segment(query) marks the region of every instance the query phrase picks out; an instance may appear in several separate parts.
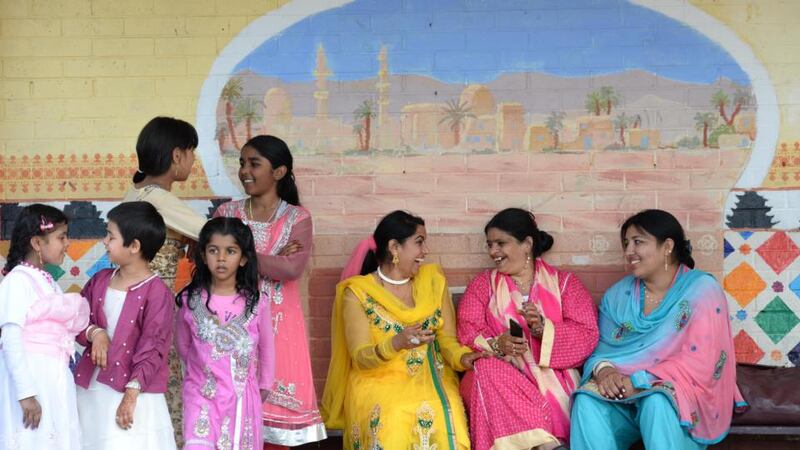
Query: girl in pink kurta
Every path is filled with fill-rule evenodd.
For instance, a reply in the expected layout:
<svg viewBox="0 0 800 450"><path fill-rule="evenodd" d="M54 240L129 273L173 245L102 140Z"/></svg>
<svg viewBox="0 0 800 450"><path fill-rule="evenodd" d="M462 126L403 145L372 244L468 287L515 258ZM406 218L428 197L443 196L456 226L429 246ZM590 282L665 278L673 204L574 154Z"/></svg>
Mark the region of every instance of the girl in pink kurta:
<svg viewBox="0 0 800 450"><path fill-rule="evenodd" d="M185 449L208 448L252 450L262 448L261 406L274 377L274 351L269 302L259 294L257 262L253 237L248 227L236 218L216 218L209 221L200 232L197 252L194 258L195 270L192 281L176 298L180 308L176 322L176 348L184 364L183 415Z"/></svg>
<svg viewBox="0 0 800 450"><path fill-rule="evenodd" d="M458 337L460 342L477 350L492 351L496 357L477 360L474 371L467 373L460 388L469 412L470 430L473 449L484 450L491 448L555 448L569 440L569 396L575 389L579 378L577 369L591 353L598 341L596 308L586 288L573 274L555 269L539 258L553 243L552 236L538 229L531 213L511 207L497 214L485 227L488 251L497 268L480 273L469 284L459 304L458 313ZM517 333L511 333L510 320L522 325Z"/></svg>
<svg viewBox="0 0 800 450"><path fill-rule="evenodd" d="M300 295L299 280L304 271L310 255L312 242L312 223L310 213L299 205L299 198L292 171L293 159L286 144L277 137L261 135L253 138L244 145L241 152L239 176L245 191L249 195L246 199L225 203L218 208L214 216L238 217L250 227L255 238L262 292L270 302L276 351L276 370L274 383L268 391L263 408L263 424L265 449L281 446L296 446L325 439L326 432L318 409L313 381L305 322Z"/></svg>

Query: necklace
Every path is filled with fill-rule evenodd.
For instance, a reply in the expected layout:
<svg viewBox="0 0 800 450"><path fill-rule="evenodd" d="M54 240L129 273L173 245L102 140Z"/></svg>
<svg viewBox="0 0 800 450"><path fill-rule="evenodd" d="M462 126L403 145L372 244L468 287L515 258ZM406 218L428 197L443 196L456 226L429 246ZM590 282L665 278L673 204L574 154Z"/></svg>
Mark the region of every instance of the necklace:
<svg viewBox="0 0 800 450"><path fill-rule="evenodd" d="M517 280L512 277L512 281L513 281L517 288L523 295L528 292L529 292L532 284L533 279L526 281L522 282L524 281Z"/></svg>
<svg viewBox="0 0 800 450"><path fill-rule="evenodd" d="M644 292L645 302L646 304L655 305L660 304L658 303L662 300L659 298L654 298L649 288L645 285L644 286Z"/></svg>
<svg viewBox="0 0 800 450"><path fill-rule="evenodd" d="M278 200L270 209L272 211L269 217L266 222L270 222L273 220L278 208L277 208L280 202L280 197ZM253 213L252 206L252 197L248 197L247 201L248 211L249 216L250 220L255 221L255 217Z"/></svg>
<svg viewBox="0 0 800 450"><path fill-rule="evenodd" d="M406 278L399 280L395 280L389 277L382 273L382 272L379 266L377 269L377 273L380 279L389 284L399 286L399 285L403 285L409 282L411 278Z"/></svg>

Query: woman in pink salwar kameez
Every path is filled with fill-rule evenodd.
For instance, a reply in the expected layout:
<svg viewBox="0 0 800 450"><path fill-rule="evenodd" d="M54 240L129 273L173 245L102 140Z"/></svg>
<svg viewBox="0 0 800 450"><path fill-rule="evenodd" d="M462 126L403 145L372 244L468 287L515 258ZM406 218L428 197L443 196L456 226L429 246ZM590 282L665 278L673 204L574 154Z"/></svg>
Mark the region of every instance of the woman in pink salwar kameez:
<svg viewBox="0 0 800 450"><path fill-rule="evenodd" d="M497 268L482 272L471 281L459 303L458 312L458 337L460 342L477 350L492 351L496 357L477 360L473 372L467 373L461 385L462 394L469 413L470 432L473 449L553 449L567 443L569 438L569 409L570 395L576 388L579 378L577 370L596 346L598 339L596 307L588 291L573 274L556 269L538 258L553 245L552 236L538 229L532 213L516 208L510 208L500 212L491 219L485 228L489 255ZM511 320L521 325L515 338L510 331Z"/></svg>
<svg viewBox="0 0 800 450"><path fill-rule="evenodd" d="M263 425L265 449L297 446L325 439L327 435L318 408L312 374L299 282L310 256L312 243L312 221L310 213L299 204L299 198L292 171L293 161L291 153L285 143L277 137L262 135L253 138L244 145L241 152L239 176L245 191L250 196L245 199L228 202L218 208L214 216L237 217L249 226L254 234L262 292L271 303L276 359L274 384L268 391L263 410Z"/></svg>

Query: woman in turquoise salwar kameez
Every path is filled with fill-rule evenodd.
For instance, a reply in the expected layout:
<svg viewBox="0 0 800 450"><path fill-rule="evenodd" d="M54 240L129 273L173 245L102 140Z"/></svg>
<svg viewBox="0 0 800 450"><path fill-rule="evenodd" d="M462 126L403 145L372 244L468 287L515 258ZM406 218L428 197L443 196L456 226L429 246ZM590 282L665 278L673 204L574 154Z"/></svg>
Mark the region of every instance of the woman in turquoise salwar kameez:
<svg viewBox="0 0 800 450"><path fill-rule="evenodd" d="M728 431L734 408L746 406L735 383L735 361L726 300L721 288L711 275L695 269L689 242L676 218L665 211L647 210L630 217L621 227L621 237L626 261L632 273L611 287L602 298L599 314L600 343L585 365L580 389L574 393L571 417L571 449L625 449L641 438L647 449L701 449L723 439Z"/></svg>

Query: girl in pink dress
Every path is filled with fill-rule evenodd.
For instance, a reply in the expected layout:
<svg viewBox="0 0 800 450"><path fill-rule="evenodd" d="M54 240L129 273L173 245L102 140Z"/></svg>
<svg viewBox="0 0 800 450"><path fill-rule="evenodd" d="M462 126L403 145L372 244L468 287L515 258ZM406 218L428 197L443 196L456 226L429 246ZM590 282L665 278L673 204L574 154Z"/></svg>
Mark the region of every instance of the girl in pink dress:
<svg viewBox="0 0 800 450"><path fill-rule="evenodd" d="M180 308L176 323L176 347L184 366L183 403L184 449L201 449L210 448L250 450L261 447L261 405L273 380L274 366L274 351L269 302L259 295L257 261L252 234L246 225L236 218L216 218L209 221L200 232L198 250L194 256L195 270L191 283L178 294L177 303Z"/></svg>
<svg viewBox="0 0 800 450"><path fill-rule="evenodd" d="M245 144L241 152L239 176L248 198L223 204L217 209L215 216L237 217L250 227L255 239L261 291L271 303L273 329L276 352L276 370L274 383L269 390L264 404L263 419L265 448L281 448L273 446L296 446L325 439L326 432L318 409L313 381L306 331L300 296L299 282L309 258L312 241L312 223L310 213L299 205L299 198L292 171L292 156L286 144L277 137L261 135L253 138Z"/></svg>

